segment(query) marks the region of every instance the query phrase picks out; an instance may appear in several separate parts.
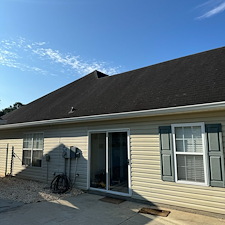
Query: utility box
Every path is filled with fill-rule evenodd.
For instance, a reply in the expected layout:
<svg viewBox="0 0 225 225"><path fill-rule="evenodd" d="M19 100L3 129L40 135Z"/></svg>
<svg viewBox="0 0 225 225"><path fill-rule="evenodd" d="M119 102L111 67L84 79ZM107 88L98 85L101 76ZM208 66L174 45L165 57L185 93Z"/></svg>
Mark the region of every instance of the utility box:
<svg viewBox="0 0 225 225"><path fill-rule="evenodd" d="M63 158L68 159L70 158L70 149L66 147L63 148L62 156Z"/></svg>
<svg viewBox="0 0 225 225"><path fill-rule="evenodd" d="M62 154L63 158L67 159L76 158L80 156L80 153L78 153L78 148L74 146L69 147L71 148L64 147L63 152Z"/></svg>
<svg viewBox="0 0 225 225"><path fill-rule="evenodd" d="M70 149L70 158L76 158L77 156L78 148L74 146L71 146Z"/></svg>
<svg viewBox="0 0 225 225"><path fill-rule="evenodd" d="M51 155L47 154L45 156L46 161L49 162L50 160L50 156Z"/></svg>

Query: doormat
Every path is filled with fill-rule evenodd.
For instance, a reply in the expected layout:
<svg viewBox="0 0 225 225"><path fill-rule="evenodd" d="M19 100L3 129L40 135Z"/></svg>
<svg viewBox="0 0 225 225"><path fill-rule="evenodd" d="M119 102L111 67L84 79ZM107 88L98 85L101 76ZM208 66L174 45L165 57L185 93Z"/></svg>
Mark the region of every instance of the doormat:
<svg viewBox="0 0 225 225"><path fill-rule="evenodd" d="M153 215L167 217L170 213L170 211L162 210L158 209L146 208L142 208L138 213L150 214Z"/></svg>
<svg viewBox="0 0 225 225"><path fill-rule="evenodd" d="M105 197L98 200L100 200L101 201L115 204L119 204L125 201L125 200L115 198L109 197Z"/></svg>

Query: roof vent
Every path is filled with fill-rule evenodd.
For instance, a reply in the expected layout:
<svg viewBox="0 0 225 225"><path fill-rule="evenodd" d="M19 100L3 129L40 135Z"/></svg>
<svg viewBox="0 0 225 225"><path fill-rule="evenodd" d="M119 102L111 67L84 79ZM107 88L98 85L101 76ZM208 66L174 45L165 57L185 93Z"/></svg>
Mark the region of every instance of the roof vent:
<svg viewBox="0 0 225 225"><path fill-rule="evenodd" d="M95 70L94 73L97 78L100 78L108 76L108 75L105 74L99 71Z"/></svg>
<svg viewBox="0 0 225 225"><path fill-rule="evenodd" d="M68 113L69 114L73 113L75 110L74 106L73 108L72 106L71 109Z"/></svg>

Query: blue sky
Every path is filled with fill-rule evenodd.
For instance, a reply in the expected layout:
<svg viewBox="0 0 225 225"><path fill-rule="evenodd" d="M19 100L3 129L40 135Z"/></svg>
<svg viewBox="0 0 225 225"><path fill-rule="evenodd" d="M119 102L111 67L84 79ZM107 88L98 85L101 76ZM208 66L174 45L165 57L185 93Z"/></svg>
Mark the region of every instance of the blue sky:
<svg viewBox="0 0 225 225"><path fill-rule="evenodd" d="M160 0L144 0L140 1L132 0L43 0L0 0L0 110L18 101L26 104L91 72L96 69L110 75L139 68L172 59L219 47L225 46L225 0L174 0L170 1Z"/></svg>

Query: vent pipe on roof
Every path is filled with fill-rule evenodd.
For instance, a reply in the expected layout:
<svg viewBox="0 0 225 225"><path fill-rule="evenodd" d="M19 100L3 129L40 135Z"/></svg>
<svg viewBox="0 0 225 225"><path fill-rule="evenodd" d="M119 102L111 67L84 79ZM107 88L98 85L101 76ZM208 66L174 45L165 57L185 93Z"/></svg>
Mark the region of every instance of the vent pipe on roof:
<svg viewBox="0 0 225 225"><path fill-rule="evenodd" d="M73 108L72 106L71 109L68 113L69 114L73 113L75 110L74 106Z"/></svg>

